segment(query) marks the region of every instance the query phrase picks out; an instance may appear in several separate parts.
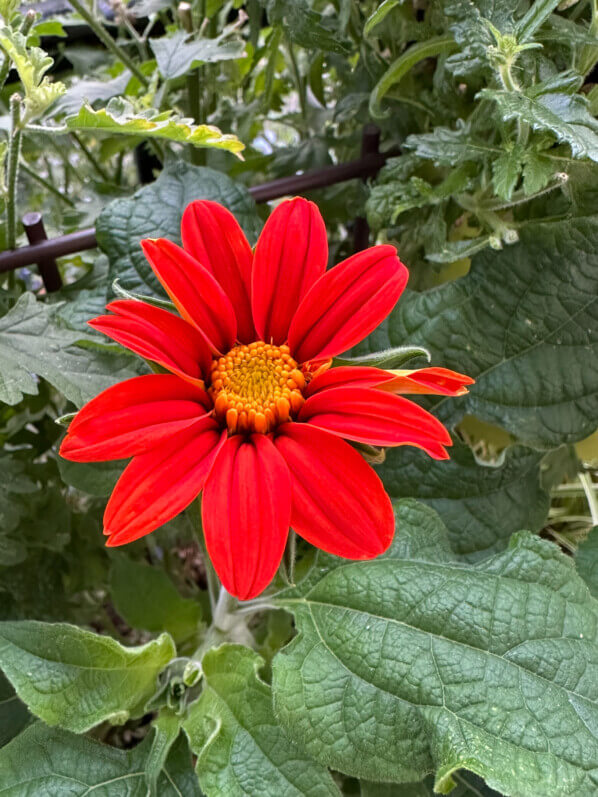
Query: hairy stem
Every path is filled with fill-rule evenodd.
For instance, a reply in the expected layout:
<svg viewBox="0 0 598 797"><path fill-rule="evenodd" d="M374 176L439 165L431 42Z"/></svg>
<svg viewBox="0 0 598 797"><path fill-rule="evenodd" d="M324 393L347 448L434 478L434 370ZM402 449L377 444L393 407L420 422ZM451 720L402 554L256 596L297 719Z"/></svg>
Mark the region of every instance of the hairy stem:
<svg viewBox="0 0 598 797"><path fill-rule="evenodd" d="M7 243L8 249L14 249L16 245L17 188L19 160L21 145L21 130L20 126L21 98L19 94L13 94L10 100L10 110L11 126L7 159L7 192L6 203L7 225Z"/></svg>

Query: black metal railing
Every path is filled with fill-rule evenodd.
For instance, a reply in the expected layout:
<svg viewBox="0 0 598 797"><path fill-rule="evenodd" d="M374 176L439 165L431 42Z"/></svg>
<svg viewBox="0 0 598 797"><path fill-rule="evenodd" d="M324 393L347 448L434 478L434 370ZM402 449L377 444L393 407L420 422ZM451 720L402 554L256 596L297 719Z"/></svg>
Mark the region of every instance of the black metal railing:
<svg viewBox="0 0 598 797"><path fill-rule="evenodd" d="M0 253L0 273L8 272L26 266L37 265L46 290L50 292L58 290L62 284L56 258L97 247L95 228L90 228L48 239L45 232L41 213L29 211L21 220L30 245ZM375 176L391 153L379 152L380 131L374 124L366 124L363 129L360 159L278 179L248 189L257 203L262 203L288 195L294 195L357 178L365 179ZM355 250L359 251L368 245L369 231L366 220L360 217L355 220L353 232Z"/></svg>

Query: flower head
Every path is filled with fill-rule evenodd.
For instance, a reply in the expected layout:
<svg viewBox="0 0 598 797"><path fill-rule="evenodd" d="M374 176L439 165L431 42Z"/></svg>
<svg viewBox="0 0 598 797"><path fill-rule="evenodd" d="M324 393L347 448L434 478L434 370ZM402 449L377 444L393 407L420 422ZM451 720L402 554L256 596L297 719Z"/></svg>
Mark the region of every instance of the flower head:
<svg viewBox="0 0 598 797"><path fill-rule="evenodd" d="M449 433L435 417L399 393L462 394L473 379L438 367L413 371L387 371L371 367L331 367L332 359L365 338L391 311L407 283L408 272L390 245L373 246L326 271L328 253L325 226L316 205L299 197L279 204L266 223L253 253L233 214L217 203L199 200L188 205L182 218L182 247L164 239L141 241L147 259L181 316L138 300L117 300L108 305L109 314L90 321L90 325L158 366L164 371L127 380L106 390L82 408L73 421L61 446L62 457L81 462L132 458L115 487L103 517L109 545L121 545L147 534L184 510L203 489L202 513L207 550L226 589L243 600L258 595L271 581L281 560L290 528L326 552L353 559L370 559L387 550L394 533L393 510L379 478L348 440L382 446L415 445L436 459L448 458Z"/></svg>

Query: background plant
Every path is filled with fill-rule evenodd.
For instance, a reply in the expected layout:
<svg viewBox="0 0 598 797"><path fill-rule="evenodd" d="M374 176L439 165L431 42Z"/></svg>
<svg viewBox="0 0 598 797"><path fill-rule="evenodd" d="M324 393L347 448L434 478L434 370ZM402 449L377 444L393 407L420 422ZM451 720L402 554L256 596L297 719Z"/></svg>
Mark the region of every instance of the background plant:
<svg viewBox="0 0 598 797"><path fill-rule="evenodd" d="M222 795L426 795L430 793L540 795L598 793L598 721L594 680L598 584L596 488L598 246L596 85L598 8L594 2L433 0L372 2L264 0L174 3L157 0L93 7L79 0L49 16L0 0L1 249L25 243L19 220L25 210L42 210L50 235L96 224L100 249L62 259L63 290L46 296L34 269L0 276L0 654L0 790L15 796L69 788L72 793ZM404 345L421 346L439 363L477 378L469 396L425 403L455 432L451 462L438 464L411 450L390 451L377 468L395 502L399 535L390 553L375 563L346 563L299 548L293 574L290 559L266 598L240 608L219 600L210 566L203 555L197 507L138 543L110 553L103 546L100 515L120 467L71 464L56 457L62 418L105 387L144 368L85 327L116 290L162 297L137 245L142 236L178 238L180 215L189 200L203 196L226 203L254 242L267 209L257 209L246 186L356 157L365 121L380 125L382 148L391 156L375 181L340 184L313 193L332 232L331 261L352 252L353 219L366 215L377 239L393 241L411 272L410 291L387 321L352 357Z"/></svg>

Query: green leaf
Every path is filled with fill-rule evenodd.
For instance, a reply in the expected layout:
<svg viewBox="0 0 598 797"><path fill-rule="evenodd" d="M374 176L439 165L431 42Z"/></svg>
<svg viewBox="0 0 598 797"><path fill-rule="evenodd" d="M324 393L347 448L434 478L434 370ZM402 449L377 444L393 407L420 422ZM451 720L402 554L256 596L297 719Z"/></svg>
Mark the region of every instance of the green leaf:
<svg viewBox="0 0 598 797"><path fill-rule="evenodd" d="M26 707L15 693L9 681L0 673L0 748L7 744L13 737L20 733L30 720L30 715Z"/></svg>
<svg viewBox="0 0 598 797"><path fill-rule="evenodd" d="M548 797L564 793L581 797L595 793L598 755L598 712L594 669L597 658L598 605L574 570L573 562L552 544L524 532L514 536L508 550L475 566L462 565L440 551L433 538L428 558L422 538L429 530L413 516L388 555L369 562L340 562L336 568L319 570L306 584L277 597L276 604L293 612L299 634L273 661L273 689L275 713L288 735L324 764L356 777L411 782L435 769L435 791L447 793L454 781L452 774L463 768L482 776L491 788L520 797ZM434 534L442 534L442 525L437 518Z"/></svg>
<svg viewBox="0 0 598 797"><path fill-rule="evenodd" d="M579 546L575 555L575 559L578 571L580 575L586 583L592 595L598 599L598 526L595 526L590 532L588 536Z"/></svg>
<svg viewBox="0 0 598 797"><path fill-rule="evenodd" d="M19 403L25 394L34 395L38 392L37 375L47 380L78 406L115 382L135 375L132 358L127 355L115 355L108 348L100 349L85 348L76 344L82 341L96 340L91 335L67 329L56 321L57 305L51 306L38 301L32 293L22 294L12 309L0 319L0 401L13 405Z"/></svg>
<svg viewBox="0 0 598 797"><path fill-rule="evenodd" d="M328 772L288 740L273 716L270 687L259 678L258 671L263 661L256 653L239 645L224 645L208 652L202 662L204 685L200 698L191 706L183 727L189 737L192 750L197 756L196 770L201 787L208 795L277 797L286 796L335 797L341 795Z"/></svg>
<svg viewBox="0 0 598 797"><path fill-rule="evenodd" d="M0 24L0 46L14 65L17 71L25 93L25 121L40 115L66 90L64 84L57 82L51 82L46 73L53 63L53 59L43 50L37 47L28 47L26 36L6 25Z"/></svg>
<svg viewBox="0 0 598 797"><path fill-rule="evenodd" d="M554 161L533 150L527 150L524 155L523 176L523 188L525 196L530 196L542 190L555 175L558 169Z"/></svg>
<svg viewBox="0 0 598 797"><path fill-rule="evenodd" d="M168 633L146 644L127 649L114 640L64 623L50 624L34 621L0 622L0 667L29 709L48 724L81 733L103 721L121 724L131 716L141 716L146 703L156 690L157 676L176 653Z"/></svg>
<svg viewBox="0 0 598 797"><path fill-rule="evenodd" d="M476 460L472 450L456 440L450 451L450 461L435 461L420 450L404 447L387 450L385 462L376 468L384 483L387 492L394 498L415 497L436 510L446 526L453 551L472 560L502 550L513 533L522 528L536 532L545 524L550 503L550 494L540 484L542 454L517 445L506 450L497 465L485 465ZM397 529L401 534L400 522Z"/></svg>
<svg viewBox="0 0 598 797"><path fill-rule="evenodd" d="M118 278L122 288L148 294L164 295L163 290L144 256L139 243L142 238L165 237L180 243L180 225L182 214L187 204L196 199L208 199L220 202L233 212L252 243L256 240L260 225L253 200L244 186L236 183L222 173L208 168L195 167L185 163L179 162L163 171L155 182L137 191L133 196L113 201L101 212L96 224L99 245L110 258L110 279Z"/></svg>
<svg viewBox="0 0 598 797"><path fill-rule="evenodd" d="M373 29L382 22L391 11L400 4L401 0L383 0L383 2L378 6L374 12L372 12L366 21L363 33L364 37L369 36Z"/></svg>
<svg viewBox="0 0 598 797"><path fill-rule="evenodd" d="M501 153L492 163L492 181L496 195L508 201L511 199L512 194L518 182L522 169L523 151L522 147L515 145Z"/></svg>
<svg viewBox="0 0 598 797"><path fill-rule="evenodd" d="M53 116L63 113L75 115L84 104L92 105L99 101L106 102L114 97L124 95L128 84L132 76L130 70L125 70L116 77L110 80L103 81L88 79L82 79L67 88L66 92L58 99L52 111Z"/></svg>
<svg viewBox="0 0 598 797"><path fill-rule="evenodd" d="M289 37L291 41L309 50L315 49L347 55L349 48L338 31L324 25L331 19L323 16L310 8L306 0L261 0L267 11L269 24L281 26Z"/></svg>
<svg viewBox="0 0 598 797"><path fill-rule="evenodd" d="M110 462L86 463L74 462L58 457L57 462L61 477L65 483L91 495L104 497L110 495L126 464L126 461Z"/></svg>
<svg viewBox="0 0 598 797"><path fill-rule="evenodd" d="M383 118L389 114L383 112L381 106L382 100L392 87L398 83L413 67L423 59L453 52L458 47L451 36L437 36L424 41L413 44L392 63L373 89L370 97L369 108L371 116L375 118Z"/></svg>
<svg viewBox="0 0 598 797"><path fill-rule="evenodd" d="M169 709L162 709L153 724L153 735L151 747L145 765L145 775L148 788L147 797L159 797L160 793L158 783L168 757L173 746L182 735L180 734L182 719ZM199 791L196 780L194 784L195 791Z"/></svg>
<svg viewBox="0 0 598 797"><path fill-rule="evenodd" d="M425 358L429 363L430 359L430 355L428 351L421 347L394 347L396 348L387 349L358 357L334 358L334 364L338 366L344 365L377 367L388 369L396 369L413 359L418 358Z"/></svg>
<svg viewBox="0 0 598 797"><path fill-rule="evenodd" d="M580 94L548 93L532 98L521 92L513 92L485 89L480 92L480 96L489 98L497 102L503 120L517 119L528 124L535 130L547 130L559 141L570 144L573 157L579 158L586 157L598 162L598 123L590 113L586 99Z"/></svg>
<svg viewBox="0 0 598 797"><path fill-rule="evenodd" d="M48 727L38 721L18 736L0 751L0 771L2 775L0 790L1 797L37 797L43 795L54 795L63 797L87 797L93 793L94 797L147 797L148 792L145 777L146 760L150 750L152 734L132 750L125 751L106 745L87 737L78 736L65 731ZM158 782L159 797L201 797L193 770L188 746L184 735L180 735L169 755Z"/></svg>
<svg viewBox="0 0 598 797"><path fill-rule="evenodd" d="M172 36L148 40L154 54L160 71L164 79L174 79L186 74L189 70L202 64L240 58L245 55L245 44L242 39L223 36L215 38L190 38L190 34L183 30L179 30Z"/></svg>
<svg viewBox="0 0 598 797"><path fill-rule="evenodd" d="M110 575L110 592L116 608L128 624L135 628L157 633L163 631L169 632L177 642L181 642L197 634L201 626L202 609L196 601L182 597L166 573L159 569L128 559L124 554L116 558L112 565Z"/></svg>
<svg viewBox="0 0 598 797"><path fill-rule="evenodd" d="M468 374L477 380L466 397L438 399L434 412L445 422L452 425L468 414L503 427L527 444L551 447L589 437L598 423L598 220L592 217L549 223L529 223L520 230L520 241L499 253L488 249L474 257L470 273L458 280L421 294L405 294L389 318L363 343L350 352L355 356L395 345L420 345L430 350L433 362Z"/></svg>
<svg viewBox="0 0 598 797"><path fill-rule="evenodd" d="M454 166L469 161L483 161L500 152L499 148L489 145L474 136L468 126L461 124L454 130L441 126L435 127L431 133L409 135L404 144L405 148L413 151L418 157L433 161L438 165Z"/></svg>
<svg viewBox="0 0 598 797"><path fill-rule="evenodd" d="M65 124L71 130L141 136L145 138L162 138L181 143L191 144L196 147L209 147L227 150L237 155L245 147L235 135L224 135L219 128L209 125L195 125L192 120L178 117L171 111L159 112L154 109L138 112L134 110L133 105L123 98L113 98L108 103L107 107L96 111L88 103L82 106L77 115L66 117Z"/></svg>

